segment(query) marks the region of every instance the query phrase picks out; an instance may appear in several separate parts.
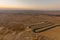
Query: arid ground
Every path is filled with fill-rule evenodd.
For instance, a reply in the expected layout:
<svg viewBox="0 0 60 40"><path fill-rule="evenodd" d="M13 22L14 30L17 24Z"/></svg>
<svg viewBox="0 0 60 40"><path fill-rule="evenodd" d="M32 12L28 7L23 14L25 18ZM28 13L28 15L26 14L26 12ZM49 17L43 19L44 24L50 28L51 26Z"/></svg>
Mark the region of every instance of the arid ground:
<svg viewBox="0 0 60 40"><path fill-rule="evenodd" d="M0 13L0 40L60 40L60 26L56 26L56 25L60 25L60 16L59 15L56 16L57 15L37 14L37 13L33 14L32 13L31 14L29 13L29 14L22 14L22 13ZM44 31L44 28L46 28L46 27L49 28L52 27L52 28ZM38 30L38 29L35 28L42 28ZM36 29L37 31L35 32L34 29ZM54 27L55 25L56 27ZM41 31L42 29L43 31ZM60 13L60 12L59 12ZM52 13L51 13L52 14ZM54 27L54 28L53 28Z"/></svg>

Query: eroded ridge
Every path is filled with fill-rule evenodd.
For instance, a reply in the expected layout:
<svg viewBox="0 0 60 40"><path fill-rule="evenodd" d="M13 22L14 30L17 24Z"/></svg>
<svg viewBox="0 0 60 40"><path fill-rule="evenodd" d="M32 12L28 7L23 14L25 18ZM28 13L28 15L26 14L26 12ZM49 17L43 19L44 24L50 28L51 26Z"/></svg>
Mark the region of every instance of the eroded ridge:
<svg viewBox="0 0 60 40"><path fill-rule="evenodd" d="M33 32L38 33L46 31L53 28L58 27L60 26L59 24L56 24L48 21L44 21L36 24L33 24L30 26L29 27Z"/></svg>

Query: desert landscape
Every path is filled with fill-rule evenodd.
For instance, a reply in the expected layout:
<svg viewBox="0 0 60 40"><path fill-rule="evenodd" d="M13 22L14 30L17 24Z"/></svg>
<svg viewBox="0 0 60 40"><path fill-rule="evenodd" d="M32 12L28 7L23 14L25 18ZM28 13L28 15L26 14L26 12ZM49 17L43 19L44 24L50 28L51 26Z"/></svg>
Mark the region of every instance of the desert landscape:
<svg viewBox="0 0 60 40"><path fill-rule="evenodd" d="M0 40L60 40L60 0L0 0Z"/></svg>
<svg viewBox="0 0 60 40"><path fill-rule="evenodd" d="M57 11L54 12L49 11L51 12L47 11L49 12L46 11L45 13L45 11L41 12L42 11L38 12L40 11L26 11L22 12L24 11L20 12L21 11L17 12L9 12L5 13L7 12L2 13L1 11L0 16L0 40L60 40L60 14L59 16L60 12L59 11L55 12ZM55 14L54 15L54 13L55 13Z"/></svg>

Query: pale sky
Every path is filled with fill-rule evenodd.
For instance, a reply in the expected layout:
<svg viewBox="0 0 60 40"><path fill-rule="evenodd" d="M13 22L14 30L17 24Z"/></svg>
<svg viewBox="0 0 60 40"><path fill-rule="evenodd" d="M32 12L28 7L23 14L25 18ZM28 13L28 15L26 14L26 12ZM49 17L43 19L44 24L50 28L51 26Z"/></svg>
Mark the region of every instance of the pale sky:
<svg viewBox="0 0 60 40"><path fill-rule="evenodd" d="M23 9L27 9L30 10L28 9L33 10L60 10L60 0L0 0L0 8L12 8Z"/></svg>

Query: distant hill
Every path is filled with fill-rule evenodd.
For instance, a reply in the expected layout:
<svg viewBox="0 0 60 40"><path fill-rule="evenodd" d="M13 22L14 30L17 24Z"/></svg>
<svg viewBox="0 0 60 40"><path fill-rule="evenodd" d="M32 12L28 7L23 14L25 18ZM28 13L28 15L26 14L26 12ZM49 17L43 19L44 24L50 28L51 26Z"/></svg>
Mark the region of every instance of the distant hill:
<svg viewBox="0 0 60 40"><path fill-rule="evenodd" d="M58 16L56 15L60 16L60 11L50 11L38 10L0 10L0 13L13 13L24 14L30 14L35 15L33 14L37 15L41 14L53 16L54 15Z"/></svg>

